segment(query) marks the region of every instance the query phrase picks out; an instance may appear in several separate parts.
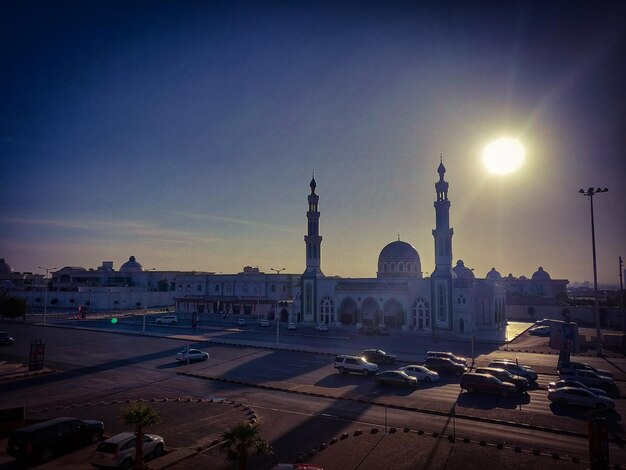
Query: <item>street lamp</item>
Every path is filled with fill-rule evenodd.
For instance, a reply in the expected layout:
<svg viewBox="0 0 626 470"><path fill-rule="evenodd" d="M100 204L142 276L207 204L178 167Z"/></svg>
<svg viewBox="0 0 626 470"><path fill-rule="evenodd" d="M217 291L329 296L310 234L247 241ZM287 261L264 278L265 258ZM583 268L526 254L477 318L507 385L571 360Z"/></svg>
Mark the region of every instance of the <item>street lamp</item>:
<svg viewBox="0 0 626 470"><path fill-rule="evenodd" d="M144 296L144 310L142 326L142 333L145 333L146 323L146 318L148 306L148 272L156 270L156 268L151 268L143 271L147 272L146 273L145 285Z"/></svg>
<svg viewBox="0 0 626 470"><path fill-rule="evenodd" d="M279 327L280 323L278 314L279 306L279 299L280 291L278 287L278 281L277 283L276 290L277 294L276 305L275 317L276 325L276 343L278 346L279 342ZM286 268L274 269L276 268L271 268L269 269L275 272L276 272L277 276L281 273L280 272L284 271Z"/></svg>
<svg viewBox="0 0 626 470"><path fill-rule="evenodd" d="M44 284L45 288L44 299L44 309L43 320L43 324L46 325L47 304L48 292L48 288L47 281ZM47 280L48 276L49 272L58 269L56 268L45 268L40 266L37 268L45 270L46 274L45 275L44 280Z"/></svg>
<svg viewBox="0 0 626 470"><path fill-rule="evenodd" d="M600 318L599 314L598 297L597 268L596 263L595 230L594 223L593 200L593 196L599 193L608 192L607 188L602 189L590 187L587 191L580 189L579 193L587 196L590 201L591 215L592 243L593 264L594 282L594 312L596 327L596 353L601 356Z"/></svg>

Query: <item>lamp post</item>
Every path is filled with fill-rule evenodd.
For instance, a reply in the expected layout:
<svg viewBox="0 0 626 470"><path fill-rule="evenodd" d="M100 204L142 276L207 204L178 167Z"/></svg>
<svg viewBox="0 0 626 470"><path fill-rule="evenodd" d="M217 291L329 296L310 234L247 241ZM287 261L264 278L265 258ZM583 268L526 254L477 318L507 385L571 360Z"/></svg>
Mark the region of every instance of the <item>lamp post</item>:
<svg viewBox="0 0 626 470"><path fill-rule="evenodd" d="M44 307L43 320L43 324L46 325L47 303L48 293L48 289L47 280L49 272L58 269L56 268L47 268L39 266L38 268L41 269L45 270L46 273L44 279L45 280L44 285L45 289L44 298Z"/></svg>
<svg viewBox="0 0 626 470"><path fill-rule="evenodd" d="M152 268L145 270L146 274L145 284L144 297L144 310L142 326L142 333L145 333L146 325L146 318L148 306L148 273L149 271L153 271L157 268Z"/></svg>
<svg viewBox="0 0 626 470"><path fill-rule="evenodd" d="M277 273L277 282L276 291L277 293L275 317L276 325L276 343L278 346L279 342L279 329L280 323L278 313L279 315L278 309L279 311L279 301L280 291L278 287L278 276L281 272L285 270L287 268L274 269L276 268L271 268L269 269Z"/></svg>
<svg viewBox="0 0 626 470"><path fill-rule="evenodd" d="M624 296L623 277L623 270L624 264L621 256L619 256L619 268L620 290L620 300L622 317L622 321L623 333L626 333L626 321L625 300Z"/></svg>
<svg viewBox="0 0 626 470"><path fill-rule="evenodd" d="M594 312L596 328L596 351L598 355L601 355L601 344L600 321L598 301L598 294L597 271L596 258L595 233L593 203L593 196L599 193L608 192L607 188L602 189L590 187L587 191L580 189L579 193L587 196L590 201L591 215L592 243L593 264L594 284Z"/></svg>

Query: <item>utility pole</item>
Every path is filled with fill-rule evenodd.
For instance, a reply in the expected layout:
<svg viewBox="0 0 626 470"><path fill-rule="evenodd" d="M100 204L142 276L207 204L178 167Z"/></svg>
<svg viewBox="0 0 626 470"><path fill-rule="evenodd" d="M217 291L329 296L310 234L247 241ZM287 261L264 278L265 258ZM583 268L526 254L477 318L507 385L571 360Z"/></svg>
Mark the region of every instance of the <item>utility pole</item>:
<svg viewBox="0 0 626 470"><path fill-rule="evenodd" d="M591 217L592 241L593 269L594 277L594 312L596 328L596 351L598 355L602 355L601 342L600 319L599 312L598 289L596 255L595 232L594 220L593 201L593 196L599 193L608 192L607 188L602 189L600 188L595 189L591 187L586 191L580 188L579 192L590 199Z"/></svg>
<svg viewBox="0 0 626 470"><path fill-rule="evenodd" d="M48 294L48 285L47 281L49 272L58 269L56 268L46 268L39 266L39 269L43 269L46 273L44 279L45 292L44 295L44 307L43 320L43 324L46 325L47 304Z"/></svg>
<svg viewBox="0 0 626 470"><path fill-rule="evenodd" d="M277 282L276 289L276 308L275 312L276 332L276 344L279 345L279 328L280 324L279 313L279 306L280 290ZM278 282L278 275L287 268L274 269L276 268L271 268L269 269L277 273L277 280Z"/></svg>

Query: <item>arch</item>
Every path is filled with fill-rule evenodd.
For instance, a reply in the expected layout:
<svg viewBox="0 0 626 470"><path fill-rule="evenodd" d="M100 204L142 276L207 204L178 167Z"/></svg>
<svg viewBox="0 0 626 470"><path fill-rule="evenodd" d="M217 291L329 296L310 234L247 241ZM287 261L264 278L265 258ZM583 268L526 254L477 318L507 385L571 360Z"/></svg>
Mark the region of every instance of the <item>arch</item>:
<svg viewBox="0 0 626 470"><path fill-rule="evenodd" d="M395 262L391 262L390 265L390 270L391 272L395 272L396 270L396 266Z"/></svg>
<svg viewBox="0 0 626 470"><path fill-rule="evenodd" d="M413 303L411 308L411 312L410 325L418 329L430 329L430 318L431 316L429 303L426 299L419 297Z"/></svg>
<svg viewBox="0 0 626 470"><path fill-rule="evenodd" d="M352 297L348 297L343 299L340 305L338 313L340 322L345 325L354 325L357 323L357 319L358 307L356 302Z"/></svg>
<svg viewBox="0 0 626 470"><path fill-rule="evenodd" d="M387 326L400 326L404 324L404 312L401 303L397 299L393 298L386 301L383 308L384 314L384 324Z"/></svg>
<svg viewBox="0 0 626 470"><path fill-rule="evenodd" d="M387 272L388 270L388 265L385 261L385 263L383 263L383 272Z"/></svg>
<svg viewBox="0 0 626 470"><path fill-rule="evenodd" d="M361 320L363 324L368 325L377 325L381 323L381 311L377 300L372 297L367 297L361 305Z"/></svg>
<svg viewBox="0 0 626 470"><path fill-rule="evenodd" d="M283 308L281 309L280 310L280 321L283 322L288 322L289 320L289 313L287 309Z"/></svg>
<svg viewBox="0 0 626 470"><path fill-rule="evenodd" d="M398 271L400 272L404 272L404 263L402 262L398 262Z"/></svg>

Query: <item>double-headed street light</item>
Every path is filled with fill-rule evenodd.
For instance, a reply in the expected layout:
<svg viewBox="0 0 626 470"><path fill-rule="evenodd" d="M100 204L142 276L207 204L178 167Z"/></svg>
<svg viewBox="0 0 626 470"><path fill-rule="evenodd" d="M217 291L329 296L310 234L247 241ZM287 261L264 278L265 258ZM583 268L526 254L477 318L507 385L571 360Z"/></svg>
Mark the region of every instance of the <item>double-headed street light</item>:
<svg viewBox="0 0 626 470"><path fill-rule="evenodd" d="M590 199L591 217L592 241L593 267L594 281L594 312L596 327L596 351L599 356L602 352L601 347L600 316L599 316L598 293L597 272L596 259L595 232L594 220L593 201L593 196L599 193L608 192L608 188L595 188L591 187L586 190L580 188L579 192Z"/></svg>
<svg viewBox="0 0 626 470"><path fill-rule="evenodd" d="M52 271L56 270L58 268L47 268L39 266L38 268L41 269L45 270L46 273L44 279L45 292L44 295L44 307L43 320L43 324L46 325L47 303L48 293L48 289L47 280L49 272Z"/></svg>
<svg viewBox="0 0 626 470"><path fill-rule="evenodd" d="M279 317L279 306L280 290L277 281L276 290L277 296L276 303L275 317L276 327L276 343L278 346L279 342L279 328L280 324ZM277 276L281 273L280 272L284 271L286 268L275 269L276 268L271 268L269 269L275 272L276 272Z"/></svg>

